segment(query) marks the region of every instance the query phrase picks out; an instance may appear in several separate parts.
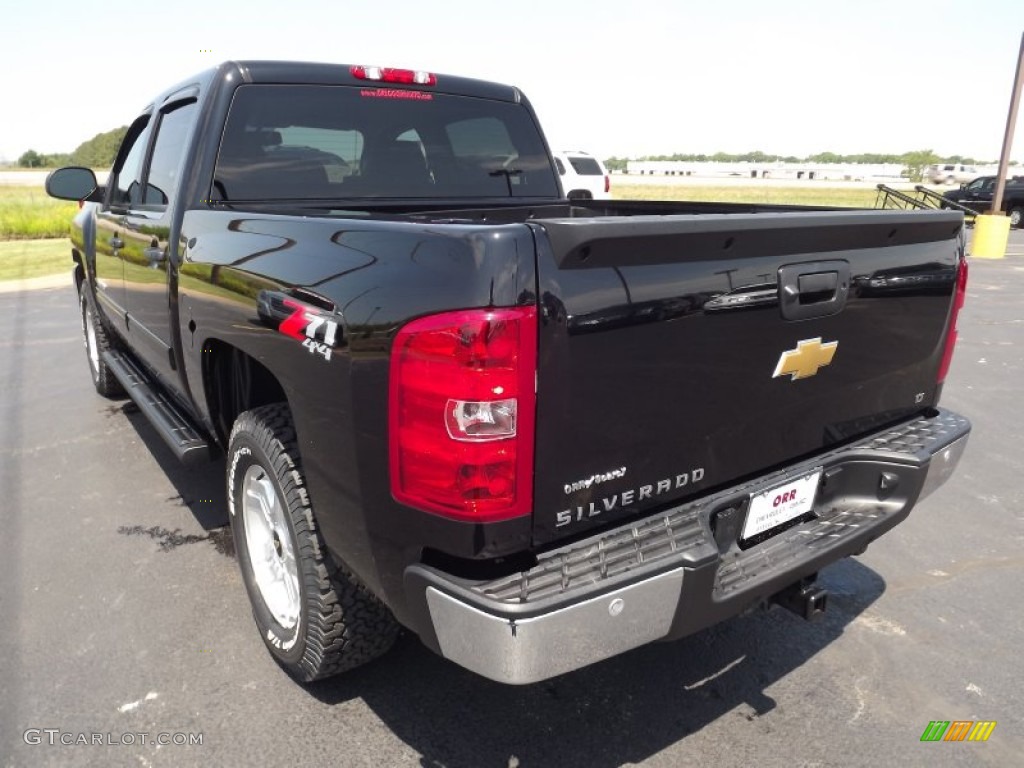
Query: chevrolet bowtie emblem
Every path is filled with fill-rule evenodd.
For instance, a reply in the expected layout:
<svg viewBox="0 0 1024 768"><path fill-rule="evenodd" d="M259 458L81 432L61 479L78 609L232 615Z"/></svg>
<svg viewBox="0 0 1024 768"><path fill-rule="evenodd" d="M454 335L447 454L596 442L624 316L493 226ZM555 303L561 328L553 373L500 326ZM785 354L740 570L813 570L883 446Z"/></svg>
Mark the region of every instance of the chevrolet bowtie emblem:
<svg viewBox="0 0 1024 768"><path fill-rule="evenodd" d="M823 344L821 337L799 341L795 350L786 350L780 357L772 378L790 374L792 381L815 376L820 368L830 364L836 352L838 345L837 341L830 342Z"/></svg>

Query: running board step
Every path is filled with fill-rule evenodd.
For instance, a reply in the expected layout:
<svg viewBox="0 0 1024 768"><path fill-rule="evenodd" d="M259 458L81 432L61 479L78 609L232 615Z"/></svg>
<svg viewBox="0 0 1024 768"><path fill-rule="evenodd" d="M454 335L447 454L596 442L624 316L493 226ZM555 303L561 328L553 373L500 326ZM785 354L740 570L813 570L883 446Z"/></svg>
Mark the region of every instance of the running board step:
<svg viewBox="0 0 1024 768"><path fill-rule="evenodd" d="M121 384L130 398L134 401L178 459L184 463L191 464L207 461L210 456L209 445L187 416L166 396L153 385L150 379L138 365L126 355L117 351L110 350L103 352L103 360Z"/></svg>

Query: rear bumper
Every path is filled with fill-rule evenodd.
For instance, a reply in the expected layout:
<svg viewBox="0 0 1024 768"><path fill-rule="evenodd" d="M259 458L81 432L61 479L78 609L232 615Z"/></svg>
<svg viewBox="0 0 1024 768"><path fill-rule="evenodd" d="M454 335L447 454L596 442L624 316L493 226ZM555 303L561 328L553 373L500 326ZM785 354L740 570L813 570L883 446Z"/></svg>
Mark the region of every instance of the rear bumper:
<svg viewBox="0 0 1024 768"><path fill-rule="evenodd" d="M540 555L535 568L487 582L467 581L417 563L405 571L406 594L423 620L418 628L424 641L441 655L489 679L512 684L531 683L573 670L653 641L681 637L753 608L795 582L844 557L864 551L868 544L903 520L915 503L948 479L963 453L970 429L969 421L955 414L940 410L790 467ZM812 516L753 546L741 548L737 539L750 497L820 468L823 473Z"/></svg>

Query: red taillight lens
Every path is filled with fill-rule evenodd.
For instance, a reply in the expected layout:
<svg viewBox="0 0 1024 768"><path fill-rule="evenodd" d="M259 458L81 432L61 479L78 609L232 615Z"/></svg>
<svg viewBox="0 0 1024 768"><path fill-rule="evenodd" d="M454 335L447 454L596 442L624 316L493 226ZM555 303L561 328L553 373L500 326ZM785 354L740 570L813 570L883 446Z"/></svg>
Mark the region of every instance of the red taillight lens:
<svg viewBox="0 0 1024 768"><path fill-rule="evenodd" d="M958 315L963 306L965 301L968 272L968 266L965 259L961 259L958 266L956 290L951 315L948 333L946 337L943 355L937 377L937 383L943 383L948 373L958 335L957 326Z"/></svg>
<svg viewBox="0 0 1024 768"><path fill-rule="evenodd" d="M531 513L534 440L537 319L535 306L503 309L457 311L424 317L407 324L396 335L391 354L389 393L389 439L391 490L396 500L413 507L460 520L488 522L526 515Z"/></svg>
<svg viewBox="0 0 1024 768"><path fill-rule="evenodd" d="M412 84L432 86L436 85L436 76L428 72L370 66L351 66L350 73L358 79L398 84Z"/></svg>
<svg viewBox="0 0 1024 768"><path fill-rule="evenodd" d="M610 192L610 177L607 173L604 177L604 191L606 194Z"/></svg>

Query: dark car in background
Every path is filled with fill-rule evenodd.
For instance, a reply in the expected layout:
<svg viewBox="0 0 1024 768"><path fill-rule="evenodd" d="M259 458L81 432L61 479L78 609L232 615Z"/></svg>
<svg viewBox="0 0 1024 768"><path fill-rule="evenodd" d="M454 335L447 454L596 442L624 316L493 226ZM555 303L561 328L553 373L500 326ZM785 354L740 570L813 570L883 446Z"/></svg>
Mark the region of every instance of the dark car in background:
<svg viewBox="0 0 1024 768"><path fill-rule="evenodd" d="M991 209L997 180L997 176L981 176L960 187L944 194L945 198L980 213L985 213ZM1019 228L1024 210L1024 176L1015 176L1007 179L1001 209L1009 214L1012 228Z"/></svg>

